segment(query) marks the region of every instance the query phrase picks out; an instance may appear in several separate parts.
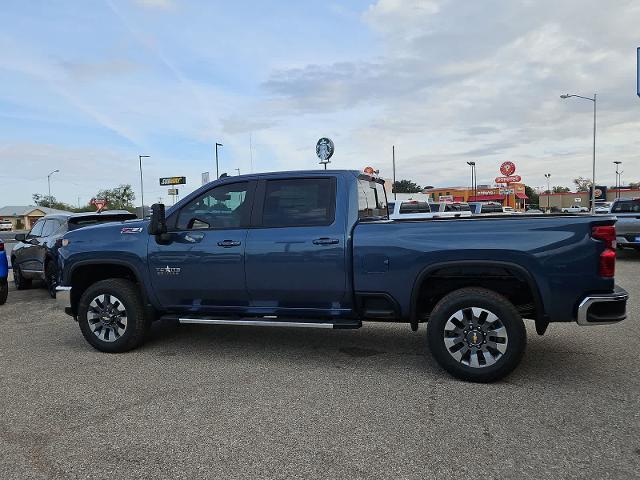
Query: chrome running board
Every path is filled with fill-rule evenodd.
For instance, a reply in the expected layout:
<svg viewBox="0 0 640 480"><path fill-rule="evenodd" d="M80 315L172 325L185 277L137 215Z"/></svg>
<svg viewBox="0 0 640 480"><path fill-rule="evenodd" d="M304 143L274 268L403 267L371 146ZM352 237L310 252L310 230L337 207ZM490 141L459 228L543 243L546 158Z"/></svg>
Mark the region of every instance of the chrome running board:
<svg viewBox="0 0 640 480"><path fill-rule="evenodd" d="M332 322L294 321L266 319L229 319L207 318L178 318L179 323L186 324L228 325L255 326L280 327L315 328L331 329L350 328L360 328L361 322Z"/></svg>

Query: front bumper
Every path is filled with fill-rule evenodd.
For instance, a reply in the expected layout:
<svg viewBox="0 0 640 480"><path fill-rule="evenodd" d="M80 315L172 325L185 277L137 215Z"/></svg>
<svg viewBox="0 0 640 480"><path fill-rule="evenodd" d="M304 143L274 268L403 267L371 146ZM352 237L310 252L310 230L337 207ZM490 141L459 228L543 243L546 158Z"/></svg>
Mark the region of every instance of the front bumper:
<svg viewBox="0 0 640 480"><path fill-rule="evenodd" d="M628 234L622 235L618 234L616 238L616 243L620 246L636 246L634 247L640 246L640 241L637 240L640 238L640 233L635 234Z"/></svg>
<svg viewBox="0 0 640 480"><path fill-rule="evenodd" d="M56 289L56 302L57 306L67 314L73 316L71 304L71 287L62 286L58 286Z"/></svg>
<svg viewBox="0 0 640 480"><path fill-rule="evenodd" d="M601 325L606 325L620 322L626 318L626 303L629 297L628 293L623 289L616 286L612 293L600 294L593 294L585 297L579 305L577 315L577 323L582 326Z"/></svg>

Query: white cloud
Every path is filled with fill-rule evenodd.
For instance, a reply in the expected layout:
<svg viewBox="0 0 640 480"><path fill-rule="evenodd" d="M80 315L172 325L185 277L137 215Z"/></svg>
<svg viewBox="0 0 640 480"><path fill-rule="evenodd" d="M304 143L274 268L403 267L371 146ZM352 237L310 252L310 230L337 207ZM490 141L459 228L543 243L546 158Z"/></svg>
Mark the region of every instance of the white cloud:
<svg viewBox="0 0 640 480"><path fill-rule="evenodd" d="M174 8L175 4L173 0L134 0L135 3L141 6L146 8L161 9L165 10Z"/></svg>

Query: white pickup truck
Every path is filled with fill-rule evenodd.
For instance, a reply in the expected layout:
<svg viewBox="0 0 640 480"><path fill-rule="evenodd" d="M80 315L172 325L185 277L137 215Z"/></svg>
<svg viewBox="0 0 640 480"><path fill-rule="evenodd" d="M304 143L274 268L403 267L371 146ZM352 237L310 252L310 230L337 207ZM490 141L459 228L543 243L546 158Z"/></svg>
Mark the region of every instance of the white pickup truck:
<svg viewBox="0 0 640 480"><path fill-rule="evenodd" d="M437 218L468 217L472 216L471 209L467 203L460 202L444 203L446 202L436 203L432 203L412 200L402 201L389 202L388 206L390 219L395 220L413 220Z"/></svg>
<svg viewBox="0 0 640 480"><path fill-rule="evenodd" d="M589 212L589 208L577 205L574 205L570 207L563 207L561 210L562 213L578 213Z"/></svg>

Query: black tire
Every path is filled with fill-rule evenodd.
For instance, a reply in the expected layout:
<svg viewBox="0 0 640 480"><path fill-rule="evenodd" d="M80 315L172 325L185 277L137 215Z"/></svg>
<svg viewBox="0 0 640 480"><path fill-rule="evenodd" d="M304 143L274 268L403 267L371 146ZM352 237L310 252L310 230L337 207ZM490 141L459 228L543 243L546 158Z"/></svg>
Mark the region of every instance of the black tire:
<svg viewBox="0 0 640 480"><path fill-rule="evenodd" d="M13 269L14 284L17 290L24 290L30 288L32 284L32 279L27 279L22 275L20 267L14 264Z"/></svg>
<svg viewBox="0 0 640 480"><path fill-rule="evenodd" d="M78 322L83 335L90 344L98 350L110 353L118 353L128 351L137 347L143 342L150 325L149 319L145 317L142 299L138 287L133 282L123 279L108 279L97 282L89 287L81 296L78 308ZM116 302L124 308L125 328L121 335L114 334L116 328L112 326L104 327L96 324L103 323L91 317L96 316L96 307L92 306L90 311L90 304L103 295L110 300L96 303L94 305L109 303L113 302L112 307ZM119 331L121 324L116 324ZM105 334L104 330L108 330Z"/></svg>
<svg viewBox="0 0 640 480"><path fill-rule="evenodd" d="M526 330L521 317L514 305L503 296L493 291L481 288L464 288L450 293L440 300L431 313L427 326L427 342L432 355L442 368L454 376L467 381L478 382L491 382L503 378L515 369L524 355L526 344ZM484 312L492 313L497 319L493 320ZM460 315L461 321L453 314ZM477 306L476 311L470 309ZM481 313L476 317L476 312Z"/></svg>
<svg viewBox="0 0 640 480"><path fill-rule="evenodd" d="M45 283L49 294L51 298L56 298L57 276L57 269L53 260L49 260L46 264L45 269Z"/></svg>
<svg viewBox="0 0 640 480"><path fill-rule="evenodd" d="M8 296L8 282L6 278L0 280L0 305L1 305L5 304Z"/></svg>

